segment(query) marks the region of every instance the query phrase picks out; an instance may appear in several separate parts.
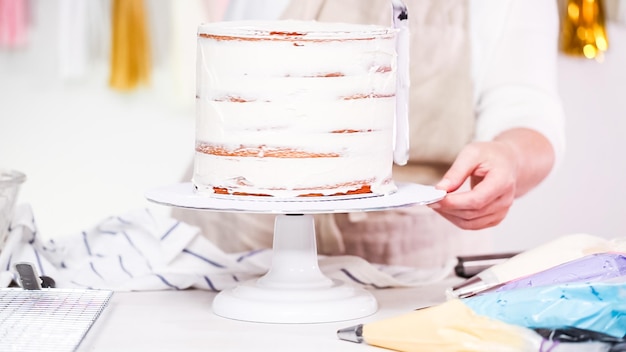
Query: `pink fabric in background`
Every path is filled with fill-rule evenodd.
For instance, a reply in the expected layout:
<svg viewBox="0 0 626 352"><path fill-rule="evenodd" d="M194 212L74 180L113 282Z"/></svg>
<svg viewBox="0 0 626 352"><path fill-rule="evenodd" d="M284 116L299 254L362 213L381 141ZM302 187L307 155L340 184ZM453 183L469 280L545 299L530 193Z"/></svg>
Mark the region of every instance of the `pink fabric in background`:
<svg viewBox="0 0 626 352"><path fill-rule="evenodd" d="M28 22L28 0L0 0L0 48L15 48L24 46L27 42Z"/></svg>
<svg viewBox="0 0 626 352"><path fill-rule="evenodd" d="M201 15L206 18L211 22L216 21L221 21L226 11L229 4L229 0L204 0L201 2L204 8L204 12L206 12Z"/></svg>

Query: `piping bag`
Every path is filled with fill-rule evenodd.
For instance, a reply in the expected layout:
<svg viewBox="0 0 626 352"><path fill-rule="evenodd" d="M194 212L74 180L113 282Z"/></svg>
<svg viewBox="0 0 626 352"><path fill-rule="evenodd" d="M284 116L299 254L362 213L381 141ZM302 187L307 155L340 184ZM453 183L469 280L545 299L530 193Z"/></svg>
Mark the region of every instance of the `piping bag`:
<svg viewBox="0 0 626 352"><path fill-rule="evenodd" d="M497 351L501 352L516 351L538 351L543 339L533 331L505 323L475 313L458 299L453 299L442 304L420 309L401 316L339 330L337 334L340 339L359 343L363 342L372 345L398 351L436 351L440 352L455 351Z"/></svg>
<svg viewBox="0 0 626 352"><path fill-rule="evenodd" d="M571 327L600 332L618 338L623 338L626 334L626 277L622 276L605 282L587 283L573 283L535 287L505 291L487 293L463 299L462 302L477 314L490 317L506 323L532 328L550 328Z"/></svg>
<svg viewBox="0 0 626 352"><path fill-rule="evenodd" d="M561 330L574 334L569 341L576 341L575 335L584 336L572 350L610 351L611 345L623 343L626 332L626 280L621 276L617 282L577 283L535 287L498 292L487 293L464 299L452 299L440 304L418 310L396 317L339 330L337 334L340 339L368 344L399 351L563 351L565 346L574 344L544 338ZM602 335L602 339L593 340L594 335Z"/></svg>
<svg viewBox="0 0 626 352"><path fill-rule="evenodd" d="M624 245L616 240L610 241L583 234L562 237L543 247L533 255L545 255L551 249L566 247L565 253L556 254L560 264L534 274L518 278L468 298L453 298L441 304L414 311L398 317L339 330L338 337L347 341L362 342L399 351L432 350L443 351L565 351L568 344L573 350L598 351L624 351L626 330L626 253L601 252L607 248L618 249ZM593 254L581 255L588 252Z"/></svg>
<svg viewBox="0 0 626 352"><path fill-rule="evenodd" d="M620 277L626 276L626 253L596 253L557 266L526 277L519 278L480 292L478 294L489 292L499 292L523 288L535 287L567 283L598 282Z"/></svg>
<svg viewBox="0 0 626 352"><path fill-rule="evenodd" d="M495 265L458 285L451 288L446 293L449 298L461 298L470 296L510 281L531 275L574 260L582 258L590 254L608 252L626 252L626 240L622 238L609 240L599 237L582 233L566 235L516 255L501 263Z"/></svg>

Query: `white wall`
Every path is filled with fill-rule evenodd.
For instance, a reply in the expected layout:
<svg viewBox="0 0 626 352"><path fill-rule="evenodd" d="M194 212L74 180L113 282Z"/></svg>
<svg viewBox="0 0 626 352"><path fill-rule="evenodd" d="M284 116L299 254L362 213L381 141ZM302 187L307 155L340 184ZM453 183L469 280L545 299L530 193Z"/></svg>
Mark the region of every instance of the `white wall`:
<svg viewBox="0 0 626 352"><path fill-rule="evenodd" d="M41 234L46 237L54 237L73 233L95 224L105 217L141 207L152 207L157 211L166 212L167 208L146 202L143 194L148 188L178 182L191 159L194 147L193 132L194 101L193 86L187 100L181 102L180 93L165 56L155 58L155 69L151 86L129 93L119 93L108 88L108 64L105 58L95 62L87 77L67 81L61 80L59 75L57 42L59 22L58 1L34 1L34 24L29 46L19 50L0 49L0 165L25 172L28 178L20 193L20 201L32 205ZM154 42L154 51L162 50L166 39L160 35L161 42ZM167 23L159 22L158 34L167 29ZM194 42L195 24L188 36ZM191 58L192 70L195 70L195 58Z"/></svg>
<svg viewBox="0 0 626 352"><path fill-rule="evenodd" d="M170 209L147 202L142 195L149 188L178 182L191 159L193 147L193 95L186 105L177 104L169 68L163 63L157 66L152 86L127 95L108 90L106 63L96 68L88 79L77 82L65 82L58 79L55 37L58 24L54 1L37 1L36 26L28 49L21 51L0 51L0 164L26 172L28 179L21 190L20 201L32 204L42 236L53 237L73 233L94 224L105 217L141 207L149 207L165 214ZM560 86L567 113L568 151L562 166L550 179L515 204L506 220L495 229L497 249L516 250L527 248L559 235L576 232L586 232L607 237L623 236L626 229L626 210L623 204L626 197L626 167L624 161L626 121L626 27L613 26L608 29L612 45L603 63L565 57L560 58Z"/></svg>
<svg viewBox="0 0 626 352"><path fill-rule="evenodd" d="M582 232L609 238L626 236L626 103L626 24L616 25L608 27L610 46L603 63L564 56L559 59L559 82L560 92L565 105L567 124L566 130L568 142L565 159L555 174L534 190L516 202L504 222L498 225L496 243L499 249L521 249L536 245L558 235Z"/></svg>

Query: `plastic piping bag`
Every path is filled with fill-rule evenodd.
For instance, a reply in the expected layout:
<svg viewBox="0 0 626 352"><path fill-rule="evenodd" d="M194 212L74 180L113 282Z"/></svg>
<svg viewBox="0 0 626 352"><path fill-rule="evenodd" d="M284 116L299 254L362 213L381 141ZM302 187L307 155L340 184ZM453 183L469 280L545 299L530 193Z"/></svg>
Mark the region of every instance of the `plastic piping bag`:
<svg viewBox="0 0 626 352"><path fill-rule="evenodd" d="M626 335L626 282L600 282L595 284L582 283L555 285L487 293L461 300L477 314L515 325L531 328L552 328L571 327L601 332L611 336L621 338Z"/></svg>
<svg viewBox="0 0 626 352"><path fill-rule="evenodd" d="M510 281L479 293L508 291L509 290L560 284L571 283L588 283L599 282L624 276L626 276L626 254L622 253L598 253L583 257L531 275Z"/></svg>

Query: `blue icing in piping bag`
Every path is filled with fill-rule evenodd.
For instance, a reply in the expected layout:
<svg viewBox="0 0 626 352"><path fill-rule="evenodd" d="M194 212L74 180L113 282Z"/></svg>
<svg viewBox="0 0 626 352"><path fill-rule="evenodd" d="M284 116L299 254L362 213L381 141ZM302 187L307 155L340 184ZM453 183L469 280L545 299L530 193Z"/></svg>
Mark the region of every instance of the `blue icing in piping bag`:
<svg viewBox="0 0 626 352"><path fill-rule="evenodd" d="M576 283L535 287L505 291L487 293L463 299L462 302L477 314L511 324L531 328L552 328L571 327L601 332L619 338L626 336L626 283L622 277L620 282Z"/></svg>

